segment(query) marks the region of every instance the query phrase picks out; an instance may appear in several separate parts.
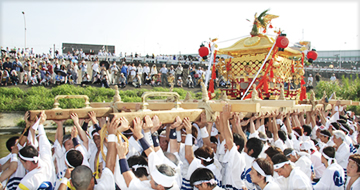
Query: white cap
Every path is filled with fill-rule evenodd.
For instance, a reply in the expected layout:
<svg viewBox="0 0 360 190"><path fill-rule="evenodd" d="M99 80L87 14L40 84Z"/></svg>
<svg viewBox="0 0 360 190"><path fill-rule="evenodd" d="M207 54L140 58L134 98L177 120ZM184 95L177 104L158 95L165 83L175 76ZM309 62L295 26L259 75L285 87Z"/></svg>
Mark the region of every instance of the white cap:
<svg viewBox="0 0 360 190"><path fill-rule="evenodd" d="M345 140L346 136L344 132L340 130L335 130L334 132L333 130L333 135L337 137L338 138L342 138L340 139Z"/></svg>

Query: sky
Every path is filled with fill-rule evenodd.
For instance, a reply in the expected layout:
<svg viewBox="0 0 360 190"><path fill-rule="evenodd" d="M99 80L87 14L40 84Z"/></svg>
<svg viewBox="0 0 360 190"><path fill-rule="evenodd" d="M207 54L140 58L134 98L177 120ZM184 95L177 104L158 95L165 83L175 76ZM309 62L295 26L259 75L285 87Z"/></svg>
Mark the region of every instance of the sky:
<svg viewBox="0 0 360 190"><path fill-rule="evenodd" d="M301 1L232 1L228 0L220 1L214 0L206 1L202 0L168 1L159 0L155 1L135 0L131 1L91 0L84 1L76 0L44 0L40 1L0 0L0 46L9 48L18 47L23 48L25 44L24 16L21 11L25 11L26 27L26 47L33 47L36 53L48 52L50 48L61 49L62 43L73 43L115 45L116 54L127 52L146 54L196 54L201 43L212 38L218 38L218 48L227 48L243 37L248 36L251 30L255 12L259 13L270 8L269 14L280 16L272 21L272 25L287 34L291 44L302 40L311 41L312 47L319 51L326 50L360 50L359 30L360 6L359 1L352 0L334 1L305 0ZM274 31L268 28L268 35L274 35ZM252 20L250 24L246 19Z"/></svg>

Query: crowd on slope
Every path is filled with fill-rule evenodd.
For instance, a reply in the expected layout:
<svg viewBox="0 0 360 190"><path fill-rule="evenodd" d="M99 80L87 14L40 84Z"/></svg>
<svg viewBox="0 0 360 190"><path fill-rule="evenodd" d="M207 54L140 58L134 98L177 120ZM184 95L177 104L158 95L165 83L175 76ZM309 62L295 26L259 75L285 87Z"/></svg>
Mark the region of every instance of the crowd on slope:
<svg viewBox="0 0 360 190"><path fill-rule="evenodd" d="M125 63L117 64L115 61L111 62L100 62L96 59L93 61L89 61L73 59L65 60L60 60L55 57L54 59L45 58L37 59L26 59L22 61L16 56L13 60L9 57L5 57L0 60L0 69L1 85L15 85L22 84L34 86L35 85L43 85L45 86L67 84L80 84L83 86L91 84L99 85L107 88L111 85L117 85L120 87L125 87L129 85L136 87L141 87L142 85L163 86L187 87L192 88L200 86L200 82L205 81L205 71L200 65L190 65L188 69L184 70L182 64L172 65L168 66L164 64L158 69L154 63L150 66L149 63L142 64L140 63ZM229 86L230 82L225 80L223 76L216 79L216 87L222 87Z"/></svg>

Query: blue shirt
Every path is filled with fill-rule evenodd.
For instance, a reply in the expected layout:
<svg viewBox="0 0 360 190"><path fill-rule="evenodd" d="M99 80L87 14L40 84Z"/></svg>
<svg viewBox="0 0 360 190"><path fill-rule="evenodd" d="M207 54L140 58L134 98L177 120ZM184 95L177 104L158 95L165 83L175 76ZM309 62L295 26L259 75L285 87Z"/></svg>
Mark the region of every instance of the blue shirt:
<svg viewBox="0 0 360 190"><path fill-rule="evenodd" d="M60 75L56 75L55 80L58 81L63 81L64 79L65 78L61 75L59 76Z"/></svg>
<svg viewBox="0 0 360 190"><path fill-rule="evenodd" d="M121 69L121 74L122 72L125 76L127 73L128 67L124 65Z"/></svg>
<svg viewBox="0 0 360 190"><path fill-rule="evenodd" d="M14 67L16 71L20 71L20 67L22 67L22 65L20 61L16 62L15 60L13 63L13 69ZM20 66L18 67L15 66Z"/></svg>

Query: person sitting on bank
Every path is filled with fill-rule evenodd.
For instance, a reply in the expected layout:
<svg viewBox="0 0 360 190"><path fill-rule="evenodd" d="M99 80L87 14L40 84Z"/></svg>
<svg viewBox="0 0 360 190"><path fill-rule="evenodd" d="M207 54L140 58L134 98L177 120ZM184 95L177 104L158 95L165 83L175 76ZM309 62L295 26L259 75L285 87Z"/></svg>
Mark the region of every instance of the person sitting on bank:
<svg viewBox="0 0 360 190"><path fill-rule="evenodd" d="M104 87L105 85L105 88L110 88L109 85L109 80L107 75L104 75L101 80L101 86Z"/></svg>
<svg viewBox="0 0 360 190"><path fill-rule="evenodd" d="M141 80L139 75L137 73L133 79L132 83L135 88L140 88L141 86Z"/></svg>
<svg viewBox="0 0 360 190"><path fill-rule="evenodd" d="M47 86L51 85L49 84L52 83L52 77L51 77L49 72L46 72L45 77L41 80L40 85L44 84L42 85Z"/></svg>
<svg viewBox="0 0 360 190"><path fill-rule="evenodd" d="M90 78L90 77L87 73L86 71L84 75L82 78L81 86L84 86L91 83Z"/></svg>
<svg viewBox="0 0 360 190"><path fill-rule="evenodd" d="M177 85L180 87L184 87L182 86L183 82L181 76L179 76L177 81Z"/></svg>
<svg viewBox="0 0 360 190"><path fill-rule="evenodd" d="M188 79L188 87L190 88L194 88L194 83L191 76L189 74Z"/></svg>
<svg viewBox="0 0 360 190"><path fill-rule="evenodd" d="M120 75L119 82L118 86L121 88L125 88L126 86L126 78L122 72Z"/></svg>
<svg viewBox="0 0 360 190"><path fill-rule="evenodd" d="M65 82L65 80L64 75L63 77L59 71L55 78L55 83L58 84L64 84Z"/></svg>
<svg viewBox="0 0 360 190"><path fill-rule="evenodd" d="M94 80L93 84L101 83L101 77L100 72L97 72L94 77Z"/></svg>
<svg viewBox="0 0 360 190"><path fill-rule="evenodd" d="M144 84L146 85L150 85L151 83L151 78L148 74L145 78L145 80Z"/></svg>

